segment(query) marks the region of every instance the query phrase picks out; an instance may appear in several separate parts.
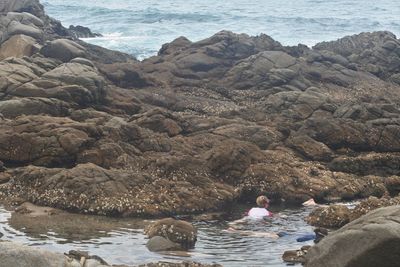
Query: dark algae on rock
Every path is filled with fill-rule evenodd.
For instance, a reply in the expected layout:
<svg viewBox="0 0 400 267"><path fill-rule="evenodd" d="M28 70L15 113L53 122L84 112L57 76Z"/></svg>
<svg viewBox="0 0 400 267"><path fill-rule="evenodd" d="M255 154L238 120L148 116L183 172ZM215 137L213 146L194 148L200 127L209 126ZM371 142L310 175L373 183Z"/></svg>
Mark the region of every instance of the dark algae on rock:
<svg viewBox="0 0 400 267"><path fill-rule="evenodd" d="M50 206L76 212L117 216L162 216L224 209L234 201L252 199L255 195L266 193L271 199L299 203L312 197L319 201L344 200L399 193L400 183L398 167L400 144L400 86L395 78L399 75L400 41L390 32L364 33L317 45L312 49L305 46L286 47L264 34L256 37L224 31L196 43L182 37L163 46L158 55L140 62L128 55L87 44L79 40L58 22L46 16L39 1L0 1L1 60L0 65L0 179L0 194L3 199L21 199L45 206ZM369 167L378 161L379 167Z"/></svg>

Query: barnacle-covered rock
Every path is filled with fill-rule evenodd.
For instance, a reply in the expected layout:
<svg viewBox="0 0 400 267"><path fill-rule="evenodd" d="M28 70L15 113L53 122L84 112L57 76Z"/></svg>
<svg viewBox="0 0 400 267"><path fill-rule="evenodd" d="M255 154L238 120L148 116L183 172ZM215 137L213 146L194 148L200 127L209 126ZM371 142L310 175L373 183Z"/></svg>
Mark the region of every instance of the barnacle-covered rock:
<svg viewBox="0 0 400 267"><path fill-rule="evenodd" d="M149 238L156 236L160 236L166 238L166 239L179 244L184 249L189 249L194 248L195 244L197 240L197 230L192 224L185 221L172 219L173 218L167 218L155 222L147 227L145 230L145 234L147 234Z"/></svg>

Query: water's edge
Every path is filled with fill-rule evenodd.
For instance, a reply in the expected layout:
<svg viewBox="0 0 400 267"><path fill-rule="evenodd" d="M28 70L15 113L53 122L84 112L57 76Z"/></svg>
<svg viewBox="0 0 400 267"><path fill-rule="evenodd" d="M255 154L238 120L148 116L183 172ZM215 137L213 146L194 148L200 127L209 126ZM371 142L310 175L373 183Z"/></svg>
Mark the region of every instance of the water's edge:
<svg viewBox="0 0 400 267"><path fill-rule="evenodd" d="M227 266L285 266L281 258L284 251L299 248L302 244L296 242L296 236L312 231L312 227L305 223L304 219L310 210L306 208L294 209L285 209L280 212L287 218L278 217L265 222L246 225L243 227L258 232L278 232L282 231L289 232L288 236L275 240L263 237L245 236L235 233L231 233L224 231L228 226L228 221L222 220L204 221L198 220L193 222L199 232L198 241L194 250L180 255L165 255L149 252L145 246L147 239L143 232L144 227L151 221L139 219L115 218L63 213L51 216L31 217L17 213L12 213L0 205L0 230L4 235L3 240L9 240L62 253L72 250L81 250L88 251L92 254L100 256L112 264L121 264L134 265L161 260L175 261L190 260L206 263L217 263ZM236 217L242 213L246 207L242 207L237 211Z"/></svg>
<svg viewBox="0 0 400 267"><path fill-rule="evenodd" d="M85 40L88 42L111 49L129 53L141 59L155 55L163 44L171 41L180 36L184 36L193 41L197 41L206 38L222 30L228 30L238 33L246 33L250 35L258 35L263 32L285 45L296 45L300 43L310 46L322 41L335 40L344 36L369 31L387 30L400 35L400 1L386 0L374 2L368 2L357 0L339 0L331 1L309 0L285 1L285 3L269 0L248 0L245 5L241 0L232 0L223 2L187 0L165 0L161 1L151 0L143 1L139 4L132 0L121 0L109 1L47 0L42 2L48 14L53 17L58 19L66 26L79 24L90 28L95 32L101 33L105 37Z"/></svg>

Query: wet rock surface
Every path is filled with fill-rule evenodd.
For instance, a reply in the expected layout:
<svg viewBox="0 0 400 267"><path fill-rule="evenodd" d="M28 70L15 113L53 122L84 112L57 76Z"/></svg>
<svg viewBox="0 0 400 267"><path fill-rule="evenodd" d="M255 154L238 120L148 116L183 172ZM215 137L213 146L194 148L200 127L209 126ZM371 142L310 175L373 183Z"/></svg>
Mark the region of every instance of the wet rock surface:
<svg viewBox="0 0 400 267"><path fill-rule="evenodd" d="M400 213L400 206L395 206L377 209L369 213L350 223L339 230L330 234L320 242L309 250L306 256L306 262L305 266L309 267L316 266L340 266L353 267L386 266L390 267L398 266L400 251L399 243L400 237L400 225L399 221Z"/></svg>
<svg viewBox="0 0 400 267"><path fill-rule="evenodd" d="M283 261L294 264L297 263L305 263L305 256L310 248L310 246L303 246L301 249L297 250L295 250L285 251L282 257Z"/></svg>
<svg viewBox="0 0 400 267"><path fill-rule="evenodd" d="M13 267L43 267L41 266L56 267L105 267L109 266L120 267L131 267L126 265L110 265L100 257L96 255L91 255L87 252L83 251L72 250L67 253L62 254L41 249L34 248L16 243L14 242L0 241L0 258L2 266ZM222 265L216 264L204 264L186 261L181 263L167 262L150 263L139 265L141 267L156 267L154 266L167 267L222 267Z"/></svg>
<svg viewBox="0 0 400 267"><path fill-rule="evenodd" d="M68 267L82 266L83 267L102 267L109 266L104 261L96 259L98 257L90 257L88 254L86 259L85 255L83 255L78 259L74 257L70 257L59 253L51 252L26 246L22 245L12 242L0 242L0 261L3 266L16 267L42 266L55 267L63 266Z"/></svg>
<svg viewBox="0 0 400 267"><path fill-rule="evenodd" d="M352 211L347 207L343 205L332 205L328 207L321 207L316 209L312 211L307 219L307 222L312 225L317 226L331 228L339 228L343 226L349 222Z"/></svg>
<svg viewBox="0 0 400 267"><path fill-rule="evenodd" d="M88 28L80 25L74 26L75 25L70 25L68 29L69 34L72 36L76 38L88 38L101 37L102 35L98 33L94 33Z"/></svg>
<svg viewBox="0 0 400 267"><path fill-rule="evenodd" d="M298 204L312 197L319 201L326 201L398 194L400 190L398 155L400 151L400 86L397 82L399 55L399 40L389 32L366 33L316 45L312 50L304 46L286 47L264 34L256 37L223 31L205 40L193 42L182 37L162 47L158 55L140 62L127 55L84 43L73 36L58 22L46 16L39 1L1 1L0 30L2 34L0 53L6 56L0 63L0 158L4 165L0 169L0 192L3 199L22 198L33 203L77 212L118 216L163 216L180 213L195 213L220 210L236 200L254 199L255 194L266 194L273 200L283 199Z"/></svg>
<svg viewBox="0 0 400 267"><path fill-rule="evenodd" d="M314 209L306 219L307 223L308 223L314 226L323 227L334 229L340 228L348 223L357 219L373 210L378 209L384 207L400 205L400 196L392 198L385 196L381 198L371 197L363 200L353 208L351 209L343 205L333 205L326 207L321 207Z"/></svg>
<svg viewBox="0 0 400 267"><path fill-rule="evenodd" d="M145 233L150 239L146 246L152 251L186 250L194 248L195 244L197 240L197 229L190 223L185 221L172 219L173 218L167 218L155 222L151 224L145 229Z"/></svg>

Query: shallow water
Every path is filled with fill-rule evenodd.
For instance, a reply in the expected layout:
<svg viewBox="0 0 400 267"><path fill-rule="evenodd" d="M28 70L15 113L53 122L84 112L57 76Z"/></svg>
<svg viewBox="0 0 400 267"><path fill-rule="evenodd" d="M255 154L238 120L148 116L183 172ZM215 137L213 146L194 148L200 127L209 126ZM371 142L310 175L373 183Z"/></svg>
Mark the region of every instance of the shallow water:
<svg viewBox="0 0 400 267"><path fill-rule="evenodd" d="M302 43L311 46L318 42L333 40L349 35L367 31L388 30L400 35L400 0L381 0L377 1L367 0L288 0L283 2L274 0L226 0L222 1L202 0L145 0L141 1L131 0L41 0L48 14L58 19L66 26L79 24L89 27L95 32L101 33L106 37L88 40L89 42L112 49L126 52L134 55L141 59L156 54L163 44L171 41L180 36L185 36L194 41L206 38L222 30L230 30L237 33L246 33L252 35L263 33L268 34L278 41L285 45L295 45Z"/></svg>
<svg viewBox="0 0 400 267"><path fill-rule="evenodd" d="M288 208L279 212L287 218L274 218L263 223L248 223L242 227L246 230L253 230L257 232L286 232L290 235L275 240L264 237L243 236L238 233L224 231L228 226L228 221L224 220L216 221L193 221L199 231L198 241L195 248L185 255L165 255L149 252L145 246L147 240L143 232L143 227L150 222L138 219L121 219L71 214L32 218L18 214L12 214L0 206L0 232L4 233L3 239L16 241L32 246L45 248L53 251L66 252L72 249L79 250L85 250L102 257L108 262L114 264L124 264L133 265L161 260L175 261L190 260L206 263L219 263L226 267L233 266L287 266L280 258L285 250L297 249L306 244L312 244L312 242L299 243L295 241L300 234L312 232L312 228L304 222L304 218L310 212L309 208L292 209ZM241 207L233 213L233 217L238 217L248 207Z"/></svg>

